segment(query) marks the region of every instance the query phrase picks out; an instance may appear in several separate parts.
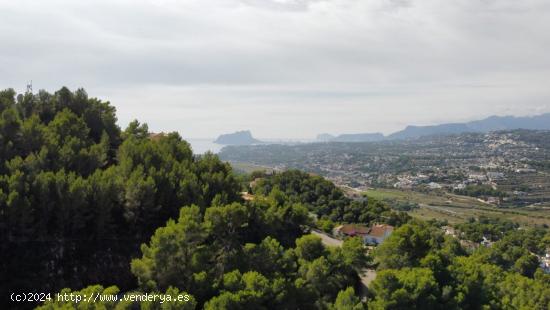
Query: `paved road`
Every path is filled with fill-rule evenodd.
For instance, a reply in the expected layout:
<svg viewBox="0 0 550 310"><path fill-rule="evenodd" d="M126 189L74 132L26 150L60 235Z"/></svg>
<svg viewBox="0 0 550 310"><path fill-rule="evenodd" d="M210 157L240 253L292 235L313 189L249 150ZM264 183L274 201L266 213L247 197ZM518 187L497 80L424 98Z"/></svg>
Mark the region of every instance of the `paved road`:
<svg viewBox="0 0 550 310"><path fill-rule="evenodd" d="M336 246L338 247L342 245L343 241L332 237L327 235L327 234L313 230L312 229L311 233L321 238L324 245L325 244L327 246Z"/></svg>
<svg viewBox="0 0 550 310"><path fill-rule="evenodd" d="M366 289L371 282L375 279L376 275L376 270L372 269L363 269L360 275L361 282L363 285L361 295L364 296L366 295ZM342 245L343 241L332 237L320 231L312 230L311 233L321 238L323 243L327 246L338 246L338 247Z"/></svg>

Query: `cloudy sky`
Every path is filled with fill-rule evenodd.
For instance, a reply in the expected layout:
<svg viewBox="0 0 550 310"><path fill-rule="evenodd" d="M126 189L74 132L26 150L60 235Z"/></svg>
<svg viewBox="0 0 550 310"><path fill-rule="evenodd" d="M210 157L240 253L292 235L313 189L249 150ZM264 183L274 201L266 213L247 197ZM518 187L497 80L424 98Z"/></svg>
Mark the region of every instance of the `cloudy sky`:
<svg viewBox="0 0 550 310"><path fill-rule="evenodd" d="M311 138L319 133L390 132L401 129L408 124L430 124L477 119L492 115L531 115L550 111L550 0L194 0L136 0L52 1L0 0L0 87L24 91L26 82L32 79L34 88L53 91L64 85L72 89L83 87L92 96L108 100L116 106L122 127L135 118L148 123L153 131L179 131L185 138L211 137L241 129L249 129L259 138Z"/></svg>

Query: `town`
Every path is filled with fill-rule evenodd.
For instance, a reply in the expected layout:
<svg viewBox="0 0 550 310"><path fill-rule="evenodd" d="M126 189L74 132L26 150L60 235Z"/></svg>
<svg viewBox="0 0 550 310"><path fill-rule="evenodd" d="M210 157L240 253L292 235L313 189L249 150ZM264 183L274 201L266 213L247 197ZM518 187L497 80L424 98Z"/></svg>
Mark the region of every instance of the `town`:
<svg viewBox="0 0 550 310"><path fill-rule="evenodd" d="M393 188L423 192L449 192L474 197L486 203L496 206L548 206L550 202L550 134L546 131L515 130L511 131L485 133L467 133L456 135L426 137L414 140L401 140L378 142L352 143L315 143L292 145L274 145L230 146L223 149L220 154L221 159L233 162L260 165L279 170L294 168L321 175L339 185L362 191L372 188Z"/></svg>

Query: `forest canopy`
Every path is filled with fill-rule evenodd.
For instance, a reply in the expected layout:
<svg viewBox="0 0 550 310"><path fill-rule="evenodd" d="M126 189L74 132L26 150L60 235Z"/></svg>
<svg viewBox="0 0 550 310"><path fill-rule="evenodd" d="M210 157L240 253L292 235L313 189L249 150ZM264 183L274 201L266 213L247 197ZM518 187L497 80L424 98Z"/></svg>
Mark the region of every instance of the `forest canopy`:
<svg viewBox="0 0 550 310"><path fill-rule="evenodd" d="M200 157L193 155L190 145L176 133L152 135L145 124L134 121L123 131L118 127L114 107L108 102L89 97L83 89L72 92L65 87L53 94L43 91L16 95L12 89L0 91L0 237L2 241L0 252L0 273L7 279L0 284L1 293L11 290L55 290L68 286L77 287L96 282L117 284L124 288L131 287L135 282L128 268L131 257L137 256L140 244L148 240L157 227L164 225L169 218L177 218L181 206L194 204L203 210L213 203L228 203L239 200L239 185L231 173L231 167L210 153Z"/></svg>

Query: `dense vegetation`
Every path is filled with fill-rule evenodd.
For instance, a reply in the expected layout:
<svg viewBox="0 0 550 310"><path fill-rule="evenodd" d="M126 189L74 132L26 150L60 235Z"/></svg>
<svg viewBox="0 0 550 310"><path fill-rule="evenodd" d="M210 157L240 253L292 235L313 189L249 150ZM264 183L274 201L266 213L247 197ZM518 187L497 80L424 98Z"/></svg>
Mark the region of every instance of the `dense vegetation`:
<svg viewBox="0 0 550 310"><path fill-rule="evenodd" d="M110 104L88 96L84 90L73 92L63 88L54 94L42 91L35 95L29 93L16 96L13 90L0 91L0 272L3 278L0 285L2 299L11 291L52 291L66 286L77 287L90 283L116 283L125 288L133 286L135 281L128 269L129 260L139 253L139 245L148 240L157 227L164 225L167 219L178 216L181 206L195 204L203 210L213 202L226 203L238 200L238 184L231 175L229 166L221 162L213 155L193 156L190 146L176 132L151 139L146 125L132 122L124 132L117 126L115 110Z"/></svg>
<svg viewBox="0 0 550 310"><path fill-rule="evenodd" d="M550 233L540 230L518 231L512 232L489 248L481 247L468 256L456 239L443 235L441 230L424 222L411 222L397 229L375 252L375 258L379 263L379 271L376 279L371 283L369 309L548 309L550 305L550 276L543 273L538 267L538 260L532 252L540 253L550 245Z"/></svg>
<svg viewBox="0 0 550 310"><path fill-rule="evenodd" d="M507 233L516 230L519 225L510 221L494 218L490 218L485 216L481 216L477 219L471 218L467 222L456 225L457 229L461 232L460 238L475 242L481 242L485 236L485 238L491 241L495 241L499 240Z"/></svg>
<svg viewBox="0 0 550 310"><path fill-rule="evenodd" d="M142 257L134 260L131 267L139 282L139 290L149 292L170 292L180 287L193 296L193 303L206 309L322 309L332 306L339 292L353 286L357 280L357 272L366 260L361 239L349 239L342 248L325 248L317 236L306 235L296 239L292 248L283 246L277 239L288 239L286 229L299 232L299 226L305 222L306 214L297 206L280 206L274 199L268 199L250 206L238 203L208 207L203 214L198 206L182 207L178 221L170 220L166 226L158 229L148 244L142 246ZM44 309L54 308L62 303L54 302L46 305ZM118 304L121 309L131 308L132 304ZM93 286L86 290L102 290L102 287ZM118 287L110 287L109 291L118 291ZM138 304L143 309L147 309L145 304Z"/></svg>
<svg viewBox="0 0 550 310"><path fill-rule="evenodd" d="M354 223L363 223L368 224L372 222L384 222L393 225L400 225L406 222L409 218L405 213L392 211L388 206L373 198L360 197L354 200L345 196L343 192L331 182L320 176L310 174L296 170L289 170L284 172L271 175L256 174L255 184L251 190L255 193L262 195L281 192L286 196L289 201L303 204L313 213L321 219L326 219L333 222Z"/></svg>
<svg viewBox="0 0 550 310"><path fill-rule="evenodd" d="M478 185L470 184L472 185L468 185L463 189L458 189L454 190L455 193L460 195L464 195L474 197L490 197L488 196L497 197L505 197L506 193L497 189L495 189L488 185Z"/></svg>
<svg viewBox="0 0 550 310"><path fill-rule="evenodd" d="M146 125L135 121L122 131L116 123L115 109L110 104L88 96L84 90L71 91L64 88L53 94L42 91L37 94L16 95L11 89L0 92L0 219L2 296L9 296L9 292L43 291L50 292L66 287L83 288L80 293L132 291L176 293L187 292L192 296L186 307L203 306L210 309L251 307L326 308L337 302L344 303L353 298L353 287L357 281L357 272L366 260L360 240L348 240L343 248L325 249L318 238L302 235L310 223L309 211L300 202L275 189L244 205L240 197L240 186L229 167L213 155L194 156L189 145L177 133L151 134ZM63 303L54 300L43 307L61 307ZM343 198L343 193L332 186L335 196ZM307 178L299 181L306 183L312 181ZM155 305L139 304L146 308Z"/></svg>

